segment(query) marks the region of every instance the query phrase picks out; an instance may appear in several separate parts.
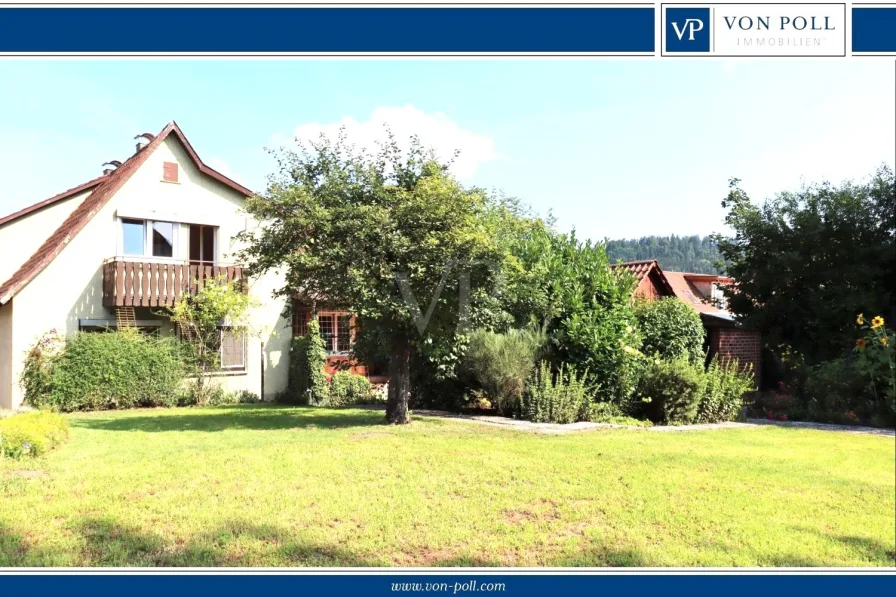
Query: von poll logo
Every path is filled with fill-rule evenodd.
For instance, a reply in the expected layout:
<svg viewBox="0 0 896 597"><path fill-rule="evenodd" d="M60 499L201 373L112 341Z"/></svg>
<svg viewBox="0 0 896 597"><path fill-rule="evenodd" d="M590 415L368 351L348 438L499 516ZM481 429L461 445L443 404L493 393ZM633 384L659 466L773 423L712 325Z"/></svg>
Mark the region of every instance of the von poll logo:
<svg viewBox="0 0 896 597"><path fill-rule="evenodd" d="M817 4L753 3L747 4L718 3L700 5L662 4L662 54L666 56L691 57L722 56L730 57L741 56L845 56L846 40L846 4Z"/></svg>
<svg viewBox="0 0 896 597"><path fill-rule="evenodd" d="M666 21L665 46L666 52L710 52L710 8L667 8L665 15Z"/></svg>

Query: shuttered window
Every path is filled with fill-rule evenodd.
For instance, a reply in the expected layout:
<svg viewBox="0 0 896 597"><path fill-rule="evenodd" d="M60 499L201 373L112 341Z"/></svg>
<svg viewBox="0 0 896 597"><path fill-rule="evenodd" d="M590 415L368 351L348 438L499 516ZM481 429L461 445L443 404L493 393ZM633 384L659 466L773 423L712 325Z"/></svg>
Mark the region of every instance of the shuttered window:
<svg viewBox="0 0 896 597"><path fill-rule="evenodd" d="M246 340L244 331L232 331L230 328L222 327L220 333L220 342L221 368L227 370L245 370L246 366Z"/></svg>

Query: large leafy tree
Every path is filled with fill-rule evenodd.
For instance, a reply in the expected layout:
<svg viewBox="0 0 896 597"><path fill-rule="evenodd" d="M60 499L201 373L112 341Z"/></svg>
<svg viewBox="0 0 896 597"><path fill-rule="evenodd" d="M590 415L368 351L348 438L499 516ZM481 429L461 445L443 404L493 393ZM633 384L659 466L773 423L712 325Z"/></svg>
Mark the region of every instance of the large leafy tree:
<svg viewBox="0 0 896 597"><path fill-rule="evenodd" d="M412 354L426 351L426 346L443 346L476 317L477 306L489 295L500 266L500 242L491 223L494 206L484 191L462 187L448 172L448 164L440 162L413 137L406 151L390 136L375 155L354 149L341 134L335 142L324 139L298 151L284 150L278 154L279 170L272 178L265 193L247 200L247 211L265 224L243 235L248 247L241 254L254 276L270 270L284 271L286 283L278 292L289 299L297 295L342 306L358 316L360 334L372 335L388 351L390 379L386 418L389 423L407 423Z"/></svg>
<svg viewBox="0 0 896 597"><path fill-rule="evenodd" d="M715 235L724 261L723 270L737 281L736 287L727 289L730 310L763 332L769 346L788 345L804 355L810 363L837 356L850 347L857 313L893 313L896 271L896 207L893 170L882 166L868 182L834 185L827 183L808 185L796 192L783 192L759 205L752 202L734 178L730 184L730 192L721 205L729 210L725 222L733 231L733 236Z"/></svg>

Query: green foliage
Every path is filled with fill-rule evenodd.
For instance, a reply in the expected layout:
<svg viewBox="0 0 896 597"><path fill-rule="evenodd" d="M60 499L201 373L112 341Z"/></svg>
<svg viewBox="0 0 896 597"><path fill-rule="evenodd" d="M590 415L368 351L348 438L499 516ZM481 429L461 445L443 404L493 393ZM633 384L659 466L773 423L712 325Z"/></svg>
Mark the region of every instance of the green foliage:
<svg viewBox="0 0 896 597"><path fill-rule="evenodd" d="M194 295L184 294L172 307L161 310L180 330L191 357L190 362L195 370L191 377L194 387L191 391L199 405L205 404L216 391L216 385L210 382L208 374L220 369L220 330L222 325L226 325L231 333L242 334L249 332L250 311L257 303L243 288L242 282L227 282L222 275L213 281L206 281Z"/></svg>
<svg viewBox="0 0 896 597"><path fill-rule="evenodd" d="M0 457L9 457L16 458L24 456L38 456L54 448L68 438L69 432L68 424L59 414L48 411L39 411L20 414L0 419Z"/></svg>
<svg viewBox="0 0 896 597"><path fill-rule="evenodd" d="M303 336L294 338L291 345L290 356L289 388L288 397L289 401L300 404L313 405L324 405L328 403L328 396L329 388L325 371L326 361L326 348L316 319L312 319L308 325L307 333Z"/></svg>
<svg viewBox="0 0 896 597"><path fill-rule="evenodd" d="M362 334L366 334L365 322L378 321L377 331L391 359L388 421L398 423L408 422L407 405L411 366L407 366L412 351L426 353L428 346L443 347L466 318L474 324L481 301L486 303L497 273L492 265L501 262L500 237L494 233L498 220L490 217L494 203L482 190L464 188L415 137L404 152L391 137L374 156L358 151L341 136L335 143L323 139L306 151L284 151L278 155L280 169L262 195L246 201L247 212L266 224L240 236L247 248L238 255L256 275L274 269L285 271L285 286L278 291L289 298L300 292L310 296L323 296L358 315Z"/></svg>
<svg viewBox="0 0 896 597"><path fill-rule="evenodd" d="M574 234L557 234L545 227L534 227L519 237L512 249L512 257L505 266L507 282L502 293L502 299L518 326L534 322L544 326L552 349L551 359L557 365L564 363L589 372L598 385L598 400L622 404L630 396L636 382L640 356L637 349L641 342L631 304L634 280L626 271L611 271L604 244L578 240Z"/></svg>
<svg viewBox="0 0 896 597"><path fill-rule="evenodd" d="M620 407L613 403L603 402L592 402L587 409L585 420L597 423L605 423L617 425L644 427L652 426L652 422L648 420L638 419L627 415Z"/></svg>
<svg viewBox="0 0 896 597"><path fill-rule="evenodd" d="M741 372L737 361L729 361L721 364L716 357L710 363L705 372L706 383L704 393L699 404L696 419L696 423L715 423L735 420L740 414L744 406L744 396L755 389L754 380L752 372Z"/></svg>
<svg viewBox="0 0 896 597"><path fill-rule="evenodd" d="M480 329L472 333L465 357L466 366L485 391L491 402L501 414L509 415L516 411L527 381L531 376L536 362L546 342L545 335L539 331L525 330L511 330L503 334Z"/></svg>
<svg viewBox="0 0 896 597"><path fill-rule="evenodd" d="M636 239L609 240L607 244L607 253L612 262L623 262L656 259L663 270L696 273L718 274L717 264L721 256L711 237L670 235L672 236L649 236Z"/></svg>
<svg viewBox="0 0 896 597"><path fill-rule="evenodd" d="M133 330L125 330L115 332L78 334L66 340L58 349L49 351L40 348L47 340L42 340L28 352L22 383L27 403L38 408L53 408L65 411L162 406L173 406L185 377L185 370L182 346L175 339L150 337Z"/></svg>
<svg viewBox="0 0 896 597"><path fill-rule="evenodd" d="M807 410L810 417L828 418L832 413L863 412L862 404L867 398L867 381L855 359L835 359L808 367L800 392L802 406Z"/></svg>
<svg viewBox="0 0 896 597"><path fill-rule="evenodd" d="M861 183L846 182L838 186L827 183L805 186L796 192L783 192L759 205L754 204L733 178L729 194L721 205L728 210L725 224L735 232L732 237L717 235L718 246L726 262L725 273L737 280L737 289L726 289L729 309L760 331L769 346L787 345L804 355L809 365L841 356L855 339L851 322L858 312L889 313L896 304L896 287L892 282L896 277L896 194L892 169L881 167L870 181Z"/></svg>
<svg viewBox="0 0 896 597"><path fill-rule="evenodd" d="M695 364L683 358L673 360L651 359L641 374L639 381L637 394L642 401L644 414L653 422L667 424L689 424L696 420L700 403L703 397L707 382L702 364Z"/></svg>
<svg viewBox="0 0 896 597"><path fill-rule="evenodd" d="M329 395L328 406L344 406L356 404L364 404L371 401L372 387L370 382L366 377L346 371L338 371L332 375L329 386Z"/></svg>
<svg viewBox="0 0 896 597"><path fill-rule="evenodd" d="M704 361L703 345L705 332L700 316L693 308L677 298L671 297L653 301L643 301L638 304L635 310L642 339L641 351L650 356L656 355L666 359L686 358L695 363Z"/></svg>
<svg viewBox="0 0 896 597"><path fill-rule="evenodd" d="M886 327L884 317L876 316L868 323L860 313L857 319L858 324L864 333L864 337L857 342L854 350L857 356L857 365L867 379L869 389L875 402L874 409L878 414L891 414L896 411L896 333Z"/></svg>
<svg viewBox="0 0 896 597"><path fill-rule="evenodd" d="M578 375L575 368L561 366L556 373L552 373L550 366L547 362L542 362L535 371L531 382L525 387L520 406L520 414L523 419L538 423L572 423L586 418L591 400L591 396L585 382L586 374Z"/></svg>
<svg viewBox="0 0 896 597"><path fill-rule="evenodd" d="M210 391L208 398L205 402L203 406L220 406L240 404L254 404L262 401L257 394L248 390L232 391L227 391L218 386Z"/></svg>

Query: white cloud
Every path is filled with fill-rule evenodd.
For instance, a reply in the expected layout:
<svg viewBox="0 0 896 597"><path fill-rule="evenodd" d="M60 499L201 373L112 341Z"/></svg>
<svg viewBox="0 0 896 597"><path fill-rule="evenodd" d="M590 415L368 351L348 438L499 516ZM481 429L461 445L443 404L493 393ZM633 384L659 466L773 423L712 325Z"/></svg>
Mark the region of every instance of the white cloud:
<svg viewBox="0 0 896 597"><path fill-rule="evenodd" d="M458 179L470 179L481 165L499 158L493 139L462 128L442 112L427 113L409 104L401 107L380 106L373 110L368 119L360 122L348 116L337 122L323 124L319 123L309 123L298 126L294 132L296 140L305 143L318 140L321 134L334 140L343 126L348 140L359 148L375 153L377 149L377 142L386 139L386 125L391 130L400 146L405 146L412 135L417 135L425 148L434 150L437 156L444 161L450 159L456 150L461 152L454 161L451 170ZM278 145L283 144L283 137L276 135L271 140Z"/></svg>

